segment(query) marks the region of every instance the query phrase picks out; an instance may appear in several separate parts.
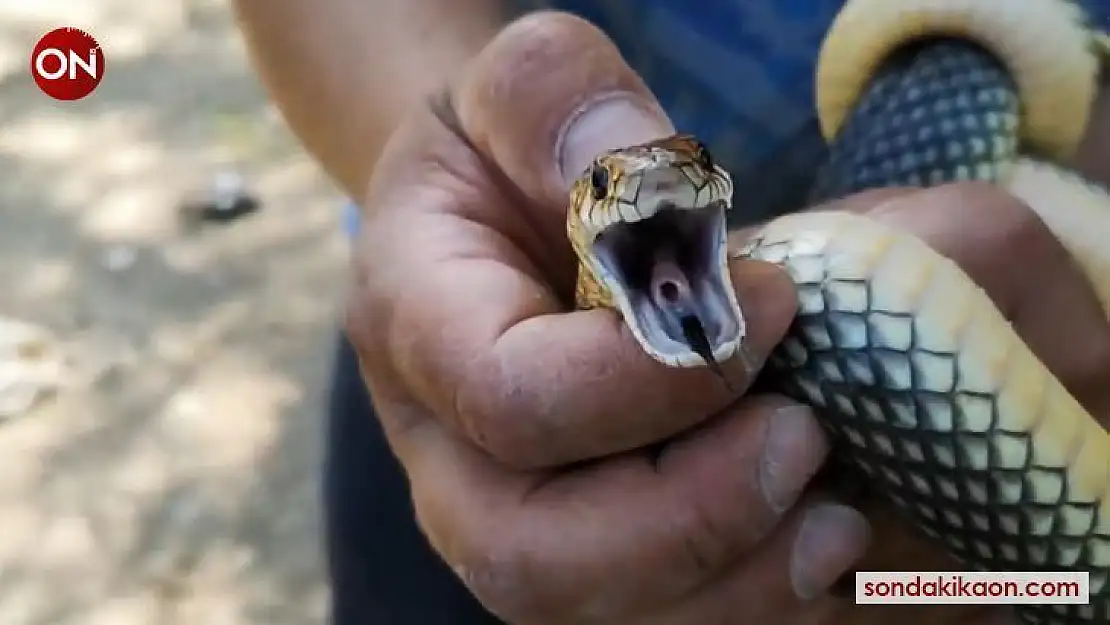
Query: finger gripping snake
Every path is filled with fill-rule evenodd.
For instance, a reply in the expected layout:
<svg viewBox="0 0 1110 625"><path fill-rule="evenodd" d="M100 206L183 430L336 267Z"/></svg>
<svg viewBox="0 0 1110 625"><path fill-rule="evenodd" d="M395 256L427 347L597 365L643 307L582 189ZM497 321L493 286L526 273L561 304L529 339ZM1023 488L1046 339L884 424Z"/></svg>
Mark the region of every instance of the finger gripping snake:
<svg viewBox="0 0 1110 625"><path fill-rule="evenodd" d="M986 293L954 263L914 236L860 215L828 210L789 214L764 225L738 250L729 250L725 214L732 209L732 180L698 139L679 135L601 154L572 188L566 231L579 261L577 308L610 308L621 314L636 340L656 360L671 367L717 366L744 352L746 331L742 306L729 279L728 258L749 258L779 265L796 283L800 312L767 363L763 374L781 391L814 407L835 441L835 456L849 464L917 527L971 569L990 571L1087 571L1091 601L1084 605L1025 605L1019 613L1031 623L1110 623L1110 435L1030 350ZM1088 27L1078 6L1064 0L849 0L835 20L821 49L816 80L817 112L830 153L811 191L814 204L877 186L928 186L963 180L988 180L1024 200L1073 254L1110 318L1110 195L1066 168L1086 130L1107 48L1105 36Z"/></svg>

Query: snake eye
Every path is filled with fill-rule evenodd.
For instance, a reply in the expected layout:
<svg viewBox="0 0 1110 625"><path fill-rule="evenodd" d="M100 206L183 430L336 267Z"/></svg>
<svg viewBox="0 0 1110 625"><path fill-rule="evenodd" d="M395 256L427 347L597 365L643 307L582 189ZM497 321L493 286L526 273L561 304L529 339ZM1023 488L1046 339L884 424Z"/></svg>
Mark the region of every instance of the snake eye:
<svg viewBox="0 0 1110 625"><path fill-rule="evenodd" d="M609 173L607 169L600 165L595 165L591 171L591 183L594 200L602 200L608 195L610 180Z"/></svg>
<svg viewBox="0 0 1110 625"><path fill-rule="evenodd" d="M714 170L715 165L712 157L706 145L699 140L695 140L696 150L698 159L705 168L711 171Z"/></svg>

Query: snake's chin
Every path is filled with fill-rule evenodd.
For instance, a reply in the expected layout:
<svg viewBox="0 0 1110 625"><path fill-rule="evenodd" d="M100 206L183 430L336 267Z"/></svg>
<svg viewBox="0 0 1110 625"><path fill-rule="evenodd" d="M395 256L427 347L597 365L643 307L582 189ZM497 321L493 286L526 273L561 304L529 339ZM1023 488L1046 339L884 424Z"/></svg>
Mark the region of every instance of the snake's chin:
<svg viewBox="0 0 1110 625"><path fill-rule="evenodd" d="M726 206L722 201L702 207L662 207L649 218L634 222L619 221L605 228L594 240L591 251L600 274L636 339L653 358L670 366L692 367L705 366L707 351L717 363L730 359L738 350L745 334L745 324L732 283L728 266ZM696 318L705 341L699 350L684 330L691 315ZM682 298L669 299L670 293L668 281L681 284Z"/></svg>

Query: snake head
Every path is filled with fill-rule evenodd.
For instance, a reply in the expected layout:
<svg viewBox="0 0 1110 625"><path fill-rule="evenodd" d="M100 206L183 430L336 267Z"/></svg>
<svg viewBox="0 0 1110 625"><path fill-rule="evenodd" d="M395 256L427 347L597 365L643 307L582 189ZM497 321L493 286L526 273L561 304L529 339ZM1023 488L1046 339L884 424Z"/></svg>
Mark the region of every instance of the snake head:
<svg viewBox="0 0 1110 625"><path fill-rule="evenodd" d="M568 235L579 262L575 304L580 308L609 308L618 310L634 336L646 352L662 364L678 367L712 366L735 355L745 336L745 323L729 273L726 211L731 209L733 186L729 174L714 162L705 146L692 136L678 135L605 153L596 158L572 187L567 223Z"/></svg>

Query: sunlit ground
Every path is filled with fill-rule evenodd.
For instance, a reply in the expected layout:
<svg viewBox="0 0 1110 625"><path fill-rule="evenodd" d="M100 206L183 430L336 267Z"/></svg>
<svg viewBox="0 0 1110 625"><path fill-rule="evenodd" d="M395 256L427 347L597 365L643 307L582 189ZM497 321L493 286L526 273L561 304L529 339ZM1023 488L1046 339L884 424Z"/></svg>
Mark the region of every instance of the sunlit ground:
<svg viewBox="0 0 1110 625"><path fill-rule="evenodd" d="M319 624L325 616L316 484L323 394L346 268L337 195L281 126L245 62L239 40L222 3L198 1L62 0L0 0L0 315L38 323L55 333L72 361L57 395L0 424L0 620L4 625ZM76 103L57 103L40 94L27 74L28 53L39 35L64 24L84 28L99 40L107 55L105 80L91 97ZM237 167L265 202L263 211L234 223L190 235L179 230L175 210L180 201L225 167Z"/></svg>

